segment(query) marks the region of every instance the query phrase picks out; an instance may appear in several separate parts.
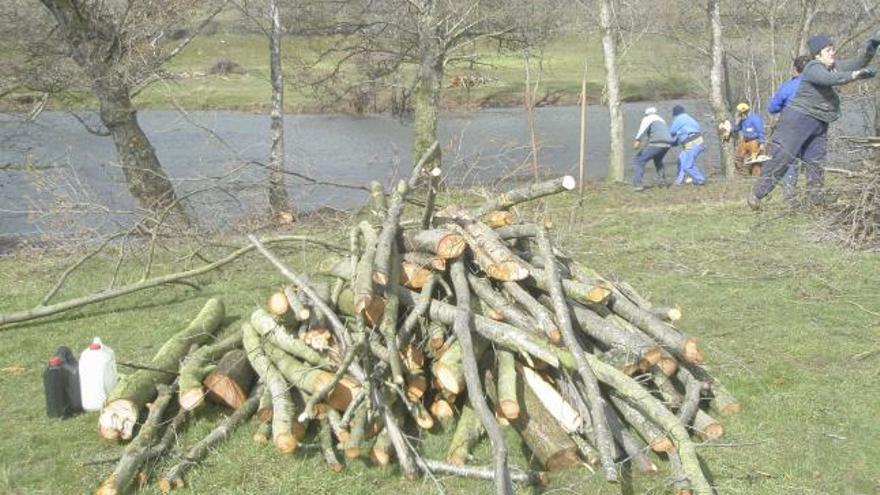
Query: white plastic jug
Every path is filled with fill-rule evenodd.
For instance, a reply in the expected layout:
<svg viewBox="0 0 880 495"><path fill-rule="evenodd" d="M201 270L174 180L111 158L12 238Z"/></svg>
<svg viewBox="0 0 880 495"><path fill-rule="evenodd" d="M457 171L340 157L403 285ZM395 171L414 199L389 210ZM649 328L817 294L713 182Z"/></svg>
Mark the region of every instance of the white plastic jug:
<svg viewBox="0 0 880 495"><path fill-rule="evenodd" d="M85 411L98 411L117 382L117 373L115 355L112 349L103 344L99 338L95 337L92 343L81 353L79 361L79 371L82 406Z"/></svg>

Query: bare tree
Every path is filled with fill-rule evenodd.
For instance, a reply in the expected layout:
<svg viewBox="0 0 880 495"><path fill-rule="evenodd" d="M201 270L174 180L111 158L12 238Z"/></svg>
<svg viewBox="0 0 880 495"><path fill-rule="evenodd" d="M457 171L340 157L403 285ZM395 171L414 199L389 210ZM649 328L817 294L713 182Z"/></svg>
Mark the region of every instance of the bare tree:
<svg viewBox="0 0 880 495"><path fill-rule="evenodd" d="M615 24L612 18L613 14L611 0L600 0L600 23L602 31L602 39L603 55L606 72L605 98L610 117L610 150L607 179L616 182L623 182L625 170L624 165L623 118L621 108L620 83L618 69L618 58Z"/></svg>
<svg viewBox="0 0 880 495"><path fill-rule="evenodd" d="M167 0L154 0L132 3L107 2L96 0L39 0L55 20L55 27L45 24L41 39L35 41L36 46L51 50L50 55L68 57L75 62L81 75L98 101L100 118L113 140L128 189L141 207L149 211L175 210L185 218L173 186L157 157L154 149L138 122L136 109L131 99L148 84L159 78L162 65L188 44L195 32L181 41L173 44L163 43L164 32L173 26L188 25L199 10L199 2L186 2ZM206 16L213 17L220 9L215 9ZM55 40L61 45L51 45Z"/></svg>
<svg viewBox="0 0 880 495"><path fill-rule="evenodd" d="M721 142L720 151L720 168L723 174L728 177L733 177L736 172L732 154L729 146L723 144L722 131L718 125L728 119L729 113L728 108L729 104L725 101L723 89L724 80L722 76L724 51L721 15L720 0L708 0L707 9L711 34L710 50L712 63L710 73L710 102L712 107L715 123L715 127Z"/></svg>
<svg viewBox="0 0 880 495"><path fill-rule="evenodd" d="M277 0L270 0L269 9L269 16L271 24L270 35L270 76L272 89L271 122L271 145L269 157L269 182L268 191L269 205L272 213L276 218L289 221L294 220L284 178L285 167L284 146L284 124L283 120L284 110L283 106L284 86L281 56L282 46L282 31L280 11Z"/></svg>

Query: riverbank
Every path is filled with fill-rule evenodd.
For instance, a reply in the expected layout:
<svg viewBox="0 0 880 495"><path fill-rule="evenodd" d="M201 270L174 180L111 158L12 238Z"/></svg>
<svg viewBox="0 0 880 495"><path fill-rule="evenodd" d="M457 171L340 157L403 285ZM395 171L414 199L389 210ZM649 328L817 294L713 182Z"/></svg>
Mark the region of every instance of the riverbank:
<svg viewBox="0 0 880 495"><path fill-rule="evenodd" d="M680 304L685 315L679 326L700 339L710 367L744 405L741 414L724 419L726 435L718 441L699 445L698 450L720 494L748 492L774 495L797 493L872 493L878 487L874 460L880 453L880 435L874 426L876 373L866 372L878 364L876 333L880 303L875 280L880 264L877 254L851 252L814 241L810 218L785 213L773 203L758 216L746 210L743 200L748 182L732 181L678 189L654 188L638 195L623 186L588 185L583 206L578 206L575 196L548 198L541 207L562 247L576 259L607 273L617 273L659 304ZM117 359L143 363L211 297L221 297L232 316L244 316L281 280L275 270L258 256L251 256L193 280L199 287L176 285L139 293L3 330L4 345L0 349L0 396L10 398L0 403L0 493L88 493L111 470L110 464L82 465L85 461L117 452L122 448L99 440L95 432L96 415L84 415L63 421L45 419L40 375L48 355L61 344L80 350L97 334L116 351ZM309 439L294 458L280 458L272 448L252 443L253 423L237 432L186 479L194 493L282 492L368 494L435 489L431 481L405 482L395 467L377 468L362 460L349 462L342 473L331 473ZM34 250L0 258L0 284L6 288L0 302L0 314L35 306L77 254L53 255ZM58 296L58 301L105 288L117 258L110 253L90 260ZM619 495L622 486L610 486L584 468L553 474L547 490ZM355 220L338 219L292 226L287 233L305 233L347 245L346 227ZM226 412L211 408L198 416L177 441L182 449L204 435ZM326 252L298 243L282 251L293 268L308 272ZM668 489L665 472L651 478L636 474L624 476L625 493L661 493ZM440 478L449 493L487 493L492 489L484 482ZM441 458L452 433L424 434L421 450L431 457ZM191 250L158 251L153 274L175 269ZM212 258L243 240L225 237L203 247L202 255ZM125 264L118 269L119 283L140 278L139 266ZM472 463L486 465L492 461L488 442L483 442ZM511 443L512 465L529 466L517 443ZM541 212L529 211L522 216L540 218Z"/></svg>
<svg viewBox="0 0 880 495"><path fill-rule="evenodd" d="M268 113L271 93L266 39L257 35L222 33L197 38L166 67L167 79L153 84L137 96L133 103L140 109L231 110ZM391 91L386 85L361 85L358 92L337 97L344 84L350 84L359 77L351 66L344 67L337 79L324 82L317 90L311 88L301 67L334 41L330 38L286 37L283 46L286 77L285 111L292 113L372 113L388 111ZM515 106L522 106L525 83L525 59L522 52L498 52L492 44L476 47L472 64L452 64L446 70L441 106L446 110L456 111ZM587 95L590 102L601 102L605 73L598 35L567 36L550 43L536 56L530 56L529 63L532 84L539 83L535 98L541 106L577 104L586 61ZM654 36L641 37L621 58L620 65L622 98L626 101L661 100L699 96L698 86L668 40ZM92 110L98 106L89 92L85 90L49 98L46 110ZM28 111L40 97L35 94L19 93L0 98L0 112ZM397 85L408 86L414 68L404 66ZM324 61L313 71L314 77L333 66L332 61ZM454 87L455 79L464 77L474 82L472 87Z"/></svg>

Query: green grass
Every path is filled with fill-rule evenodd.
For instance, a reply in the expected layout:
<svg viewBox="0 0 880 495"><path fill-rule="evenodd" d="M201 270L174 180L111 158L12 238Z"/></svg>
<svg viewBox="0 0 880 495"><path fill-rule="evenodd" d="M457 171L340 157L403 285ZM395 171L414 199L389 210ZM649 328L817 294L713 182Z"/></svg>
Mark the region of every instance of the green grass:
<svg viewBox="0 0 880 495"><path fill-rule="evenodd" d="M806 215L784 215L775 206L757 216L747 211L742 201L744 184L736 182L696 188L652 189L639 195L619 186L589 186L583 208L569 198L554 198L523 210L528 217L546 213L563 248L575 258L603 272L617 272L655 302L682 305L685 316L679 327L701 339L711 369L743 403L743 413L724 420L726 434L718 443L698 447L704 463L720 494L867 494L880 492L880 477L874 461L880 454L880 430L876 426L879 354L861 354L880 349L880 294L877 287L880 259L876 253L858 253L815 242L812 224ZM95 413L60 421L45 418L40 374L46 359L59 344L81 349L96 334L115 350L119 359L143 362L210 297L222 297L231 315L245 316L282 279L260 258L253 256L200 278L201 292L178 285L144 292L1 331L0 368L0 493L84 493L92 490L113 466L80 466L83 461L121 449L97 439ZM279 458L272 448L251 443L252 424L233 436L186 478L195 493L388 493L405 490L433 491L432 481L404 482L395 468L375 469L360 461L351 462L341 474L330 473L317 451L305 448L290 458ZM0 313L33 307L71 259L67 257L24 253L0 259ZM635 473L622 485L609 485L582 468L554 475L546 493L665 493L663 475L651 479ZM99 259L87 265L61 297L69 297L102 287L114 259ZM179 442L189 446L225 413L211 409L194 418ZM306 271L323 253L296 247L283 251L287 262ZM449 493L492 493L490 484L441 478ZM427 456L441 457L449 437L443 434L425 434L422 447ZM510 436L514 465L528 465L520 445ZM491 462L486 441L477 451L477 463ZM137 278L133 268L124 275Z"/></svg>
<svg viewBox="0 0 880 495"><path fill-rule="evenodd" d="M225 109L262 111L269 108L271 93L267 39L259 35L221 33L196 38L164 68L171 78L153 84L137 96L135 103L139 108L170 109L178 106L193 110ZM548 101L557 104L577 103L586 60L589 101L598 102L602 99L605 73L600 38L596 35L567 36L551 43L543 51L530 55L531 82L539 81L538 99L549 95ZM620 58L621 97L626 100L667 99L695 94L694 74L677 62L676 47L667 40L659 37L643 37ZM471 90L443 87L441 104L448 108L521 105L525 83L524 57L522 52L499 52L494 44L486 42L467 54L476 57L474 64L452 63L446 69L447 81L456 75L478 73L488 82ZM339 42L336 38L304 37L286 37L283 44L286 77L285 108L292 112L331 110L352 111L348 100L336 101L303 87L301 73L294 60L314 60L317 54ZM64 94L50 100L49 109L84 109L96 107L96 99L86 90ZM240 65L241 72L214 76L208 72L218 59L228 59ZM341 71L342 79L350 83L359 77L350 64ZM2 105L12 108L26 95L17 94L0 101ZM403 66L401 80L407 85L415 70L415 66ZM317 72L328 72L333 66L333 59L327 59L316 67ZM390 96L383 90L377 96L381 106ZM23 102L19 109L29 107Z"/></svg>

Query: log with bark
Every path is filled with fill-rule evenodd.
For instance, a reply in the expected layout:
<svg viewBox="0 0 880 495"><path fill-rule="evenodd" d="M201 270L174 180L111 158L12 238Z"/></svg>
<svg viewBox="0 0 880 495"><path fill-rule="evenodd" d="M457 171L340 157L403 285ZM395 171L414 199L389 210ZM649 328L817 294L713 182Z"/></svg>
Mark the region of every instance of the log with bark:
<svg viewBox="0 0 880 495"><path fill-rule="evenodd" d="M566 256L553 242L545 226L517 223L518 217L505 210L514 204L573 188L569 177L510 191L471 211L449 205L435 215L431 205L424 218L435 218L435 228L424 229L407 220L405 196L412 183L401 182L386 206L381 188L373 188L372 218L348 230L350 252L343 258L331 257L317 264L319 279L295 272L259 240L249 235L252 245L293 285L278 291L278 281L270 281L267 309L252 310L238 332L197 350L180 368L181 402L188 410L200 404L205 388L236 411L234 424L257 412L255 441L272 442L281 454L293 453L312 421L320 454L332 471L342 470L345 460L368 456L375 465L399 464L401 474L409 479L435 471L492 480L497 494L512 494L514 482L540 482L544 478L509 467L506 425L513 429L538 465L549 471L587 464L600 466L608 481L618 480L620 463L628 460L637 471L652 475L659 469L649 450L666 455L681 493L712 494L693 441L717 439L725 430L716 417L739 411L739 403L701 363L705 358L696 340L674 324L681 318L676 306L656 305L621 277L606 277ZM185 353L175 336L155 357L150 377L125 384L128 400L142 405L156 395L157 385L173 381ZM410 429L441 429L452 434L445 463L422 458ZM222 305L218 315L206 310L193 323L205 340L186 334L185 342L206 344L222 317ZM182 484L183 473L201 458L204 447L192 451L163 478L164 491ZM492 468L470 467L477 444L489 438ZM153 455L150 425L131 449L142 459ZM265 391L246 399L255 372ZM134 408L129 428L136 422L139 408Z"/></svg>
<svg viewBox="0 0 880 495"><path fill-rule="evenodd" d="M165 342L147 366L124 378L114 387L103 407L99 419L99 429L101 436L109 440L127 440L132 437L133 429L144 406L156 397L156 386L160 384L170 384L176 376L181 363L192 345L203 344L211 338L223 321L225 314L223 303L216 299L210 299L191 323L184 329Z"/></svg>

